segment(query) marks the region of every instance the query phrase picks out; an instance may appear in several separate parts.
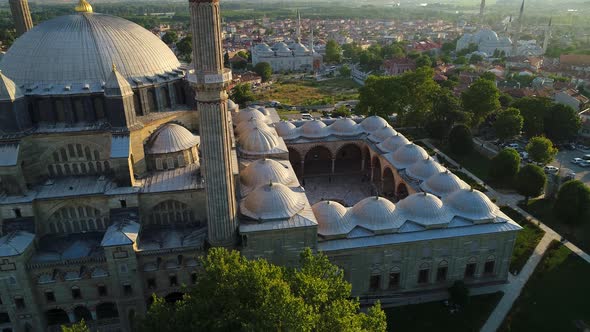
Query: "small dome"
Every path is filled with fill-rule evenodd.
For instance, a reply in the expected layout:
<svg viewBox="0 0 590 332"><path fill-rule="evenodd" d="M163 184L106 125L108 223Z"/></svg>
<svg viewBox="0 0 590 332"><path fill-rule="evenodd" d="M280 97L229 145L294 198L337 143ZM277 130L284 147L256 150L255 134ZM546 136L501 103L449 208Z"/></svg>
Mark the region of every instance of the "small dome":
<svg viewBox="0 0 590 332"><path fill-rule="evenodd" d="M376 116L370 116L362 121L360 125L365 131L366 132L373 132L376 130L381 129L387 126L389 126L388 125L387 121L380 117Z"/></svg>
<svg viewBox="0 0 590 332"><path fill-rule="evenodd" d="M320 138L327 137L329 133L326 129L326 124L321 121L317 120L312 120L314 121L309 121L304 124L301 128L302 128L302 132L305 137L312 138Z"/></svg>
<svg viewBox="0 0 590 332"><path fill-rule="evenodd" d="M392 161L394 166L399 170L404 169L417 162L429 158L428 153L424 149L419 146L415 144L407 144L397 149L392 155Z"/></svg>
<svg viewBox="0 0 590 332"><path fill-rule="evenodd" d="M458 189L444 198L445 205L456 215L472 221L484 220L489 220L495 218L499 208L485 195L479 191L468 189Z"/></svg>
<svg viewBox="0 0 590 332"><path fill-rule="evenodd" d="M337 120L329 126L330 129L333 134L341 136L354 136L359 134L359 128L357 123L351 119L346 118Z"/></svg>
<svg viewBox="0 0 590 332"><path fill-rule="evenodd" d="M244 185L250 187L254 187L263 184L267 184L271 182L289 185L297 183L288 167L275 160L269 159L258 159L247 166L241 173L241 180Z"/></svg>
<svg viewBox="0 0 590 332"><path fill-rule="evenodd" d="M255 118L252 118L249 120L241 122L236 126L235 133L239 136L240 134L249 132L253 129L255 128L259 128L267 130L271 129L270 128L263 120Z"/></svg>
<svg viewBox="0 0 590 332"><path fill-rule="evenodd" d="M292 217L305 208L306 204L305 194L296 193L283 184L277 183L270 183L259 186L244 199L241 204L241 213L246 216L261 221L281 219L287 219Z"/></svg>
<svg viewBox="0 0 590 332"><path fill-rule="evenodd" d="M425 193L416 193L398 202L397 207L397 213L399 213L400 218L417 223L425 227L448 224L452 219L454 217L439 198L431 194Z"/></svg>
<svg viewBox="0 0 590 332"><path fill-rule="evenodd" d="M281 121L279 122L274 124L274 127L278 134L280 136L284 138L288 138L293 137L296 131L296 127L293 123L286 121Z"/></svg>
<svg viewBox="0 0 590 332"><path fill-rule="evenodd" d="M234 110L238 108L238 106L233 100L229 99L228 98L227 105L228 110Z"/></svg>
<svg viewBox="0 0 590 332"><path fill-rule="evenodd" d="M368 197L354 205L350 211L348 217L350 217L352 222L358 225L374 231L392 229L397 228L394 222L394 213L396 206L390 201L381 197Z"/></svg>
<svg viewBox="0 0 590 332"><path fill-rule="evenodd" d="M248 108L242 110L238 113L237 118L237 122L238 124L244 121L247 121L251 119L255 119L263 121L266 123L270 122L269 121L267 117L257 109L252 107L248 107Z"/></svg>
<svg viewBox="0 0 590 332"><path fill-rule="evenodd" d="M164 154L187 150L199 144L200 138L194 135L186 128L180 125L172 123L169 123L164 125L151 135L150 141L148 142L146 152L149 154Z"/></svg>
<svg viewBox="0 0 590 332"><path fill-rule="evenodd" d="M411 143L406 137L398 133L398 134L395 135L388 138L384 141L382 143L378 144L378 146L382 151L389 152L394 152L400 147Z"/></svg>
<svg viewBox="0 0 590 332"><path fill-rule="evenodd" d="M423 181L438 173L442 172L446 169L431 158L427 158L429 159L422 160L415 163L406 169L406 174L411 177L419 181Z"/></svg>
<svg viewBox="0 0 590 332"><path fill-rule="evenodd" d="M453 192L460 189L466 189L470 187L454 174L447 170L443 172L433 175L420 185L422 189L435 195L440 197L444 197Z"/></svg>
<svg viewBox="0 0 590 332"><path fill-rule="evenodd" d="M263 108L262 106L257 108L263 115L268 116L270 115L270 113L268 109L264 107Z"/></svg>
<svg viewBox="0 0 590 332"><path fill-rule="evenodd" d="M389 138L390 138L398 134L392 127L388 126L383 128L382 128L371 134L371 138L373 141L377 141L382 142Z"/></svg>
<svg viewBox="0 0 590 332"><path fill-rule="evenodd" d="M318 223L318 234L325 236L342 235L347 234L355 227L346 216L347 209L339 203L331 201L321 201L312 206L312 209Z"/></svg>
<svg viewBox="0 0 590 332"><path fill-rule="evenodd" d="M265 129L260 127L254 127L249 132L245 132L240 135L238 139L241 145L242 149L248 152L259 153L269 153L280 144L277 136L269 129Z"/></svg>

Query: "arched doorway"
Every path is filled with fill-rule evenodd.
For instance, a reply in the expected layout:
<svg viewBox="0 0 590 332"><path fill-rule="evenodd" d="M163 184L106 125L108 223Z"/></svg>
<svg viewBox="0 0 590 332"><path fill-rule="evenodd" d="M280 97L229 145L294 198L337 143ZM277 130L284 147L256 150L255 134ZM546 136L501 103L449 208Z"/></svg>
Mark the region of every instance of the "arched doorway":
<svg viewBox="0 0 590 332"><path fill-rule="evenodd" d="M373 156L371 163L372 177L371 177L374 183L379 183L379 182L381 179L381 164L379 159L376 155L374 158Z"/></svg>
<svg viewBox="0 0 590 332"><path fill-rule="evenodd" d="M362 162L362 152L360 148L356 145L352 144L348 144L343 146L337 151L336 156L335 173L341 173L358 172L361 170Z"/></svg>
<svg viewBox="0 0 590 332"><path fill-rule="evenodd" d="M97 319L101 319L116 318L119 316L116 304L109 302L105 302L107 303L102 303L98 305L97 305L96 309Z"/></svg>
<svg viewBox="0 0 590 332"><path fill-rule="evenodd" d="M92 316L90 312L86 307L82 306L79 306L75 308L74 311L75 318L77 322L82 320L83 319L87 322L92 320Z"/></svg>
<svg viewBox="0 0 590 332"><path fill-rule="evenodd" d="M407 197L408 197L409 194L408 189L405 183L400 183L397 188L397 196L399 200L401 200Z"/></svg>
<svg viewBox="0 0 590 332"><path fill-rule="evenodd" d="M296 175L298 176L302 176L301 169L301 156L299 152L294 149L290 148L288 148L289 156L289 160Z"/></svg>
<svg viewBox="0 0 590 332"><path fill-rule="evenodd" d="M383 186L383 190L382 192L383 196L387 197L391 197L395 196L395 178L392 170L388 167L386 167L383 173L383 180L382 182Z"/></svg>
<svg viewBox="0 0 590 332"><path fill-rule="evenodd" d="M58 325L69 324L70 322L67 314L65 310L59 309L52 309L45 312L46 319L47 323L49 326Z"/></svg>
<svg viewBox="0 0 590 332"><path fill-rule="evenodd" d="M184 295L184 293L180 292L174 292L169 294L164 298L167 303L174 303L182 299Z"/></svg>
<svg viewBox="0 0 590 332"><path fill-rule="evenodd" d="M329 149L323 146L316 146L309 151L305 156L304 173L306 175L322 175L331 174L332 168L332 155Z"/></svg>

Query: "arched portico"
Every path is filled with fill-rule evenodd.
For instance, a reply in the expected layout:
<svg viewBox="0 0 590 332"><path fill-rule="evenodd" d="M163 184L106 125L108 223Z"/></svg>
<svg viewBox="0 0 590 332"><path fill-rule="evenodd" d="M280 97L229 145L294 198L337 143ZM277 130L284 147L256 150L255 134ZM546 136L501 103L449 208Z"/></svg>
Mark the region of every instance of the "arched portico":
<svg viewBox="0 0 590 332"><path fill-rule="evenodd" d="M391 197L395 195L395 190L396 186L394 173L390 167L385 167L383 174L382 185L382 194L387 197Z"/></svg>
<svg viewBox="0 0 590 332"><path fill-rule="evenodd" d="M336 153L335 162L335 166L334 173L346 173L357 172L361 171L363 164L362 151L360 147L355 144L346 144L339 148Z"/></svg>
<svg viewBox="0 0 590 332"><path fill-rule="evenodd" d="M313 175L332 174L332 163L333 156L331 152L327 147L321 146L315 146L306 153L305 158L305 162L304 175Z"/></svg>
<svg viewBox="0 0 590 332"><path fill-rule="evenodd" d="M408 197L409 193L408 189L405 183L401 182L397 187L397 191L396 194L399 200L401 200L407 197Z"/></svg>
<svg viewBox="0 0 590 332"><path fill-rule="evenodd" d="M292 148L288 148L289 156L289 160L292 166L294 171L297 176L303 176L304 166L304 165L300 152Z"/></svg>

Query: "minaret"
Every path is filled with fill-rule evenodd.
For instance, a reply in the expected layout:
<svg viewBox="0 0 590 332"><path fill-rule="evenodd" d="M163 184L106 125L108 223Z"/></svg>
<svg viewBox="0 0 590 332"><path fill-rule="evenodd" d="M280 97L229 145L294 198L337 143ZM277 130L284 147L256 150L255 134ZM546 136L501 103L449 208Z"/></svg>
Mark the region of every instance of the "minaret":
<svg viewBox="0 0 590 332"><path fill-rule="evenodd" d="M525 0L523 0L521 5L520 10L518 22L518 32L519 34L522 33L523 24L524 16Z"/></svg>
<svg viewBox="0 0 590 332"><path fill-rule="evenodd" d="M301 18L299 10L297 10L297 14L298 18L296 34L296 39L297 43L300 43L301 41Z"/></svg>
<svg viewBox="0 0 590 332"><path fill-rule="evenodd" d="M549 23L546 29L544 36L543 49L543 53L546 53L548 46L549 41L551 37L552 19L553 18L550 18Z"/></svg>
<svg viewBox="0 0 590 332"><path fill-rule="evenodd" d="M479 13L480 19L480 25L484 26L484 18L485 4L485 0L481 0L480 9L480 15Z"/></svg>
<svg viewBox="0 0 590 332"><path fill-rule="evenodd" d="M189 0L191 25L193 40L193 52L194 74L190 76L191 83L195 90L197 108L200 113L200 133L203 159L201 163L205 180L206 201L208 224L208 238L211 245L216 246L231 246L235 243L237 232L237 205L235 193L235 183L234 172L232 165L232 152L231 139L232 129L227 104L228 96L226 90L232 77L230 69L224 69L221 33L220 10L219 0Z"/></svg>
<svg viewBox="0 0 590 332"><path fill-rule="evenodd" d="M28 0L9 0L10 7L15 25L17 37L32 29L33 24L28 3Z"/></svg>

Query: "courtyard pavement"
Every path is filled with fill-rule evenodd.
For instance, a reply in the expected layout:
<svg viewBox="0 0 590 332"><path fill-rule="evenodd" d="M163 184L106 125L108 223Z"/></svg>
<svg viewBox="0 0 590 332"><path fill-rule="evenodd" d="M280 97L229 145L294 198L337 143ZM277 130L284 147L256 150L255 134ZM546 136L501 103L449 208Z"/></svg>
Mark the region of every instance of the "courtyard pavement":
<svg viewBox="0 0 590 332"><path fill-rule="evenodd" d="M319 177L304 177L306 195L311 205L324 200L333 200L342 203L346 206L352 206L363 199L374 195L373 187L370 181L363 179L363 175L358 174L354 175L334 175L330 177L323 176Z"/></svg>

